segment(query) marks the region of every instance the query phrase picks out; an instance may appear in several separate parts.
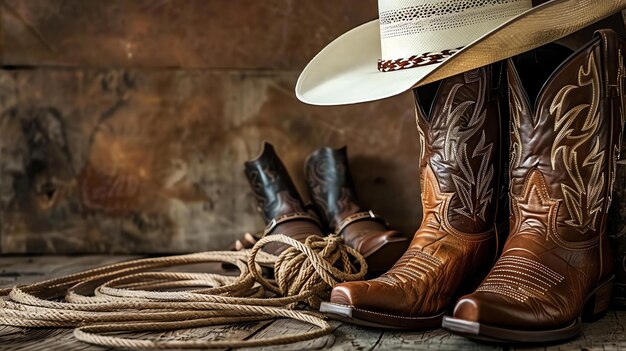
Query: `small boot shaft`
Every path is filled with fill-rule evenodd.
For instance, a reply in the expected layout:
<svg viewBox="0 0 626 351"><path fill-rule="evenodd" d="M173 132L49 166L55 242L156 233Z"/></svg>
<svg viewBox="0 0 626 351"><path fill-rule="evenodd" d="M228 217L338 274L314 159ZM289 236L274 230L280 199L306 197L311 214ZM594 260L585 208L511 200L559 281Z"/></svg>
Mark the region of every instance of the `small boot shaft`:
<svg viewBox="0 0 626 351"><path fill-rule="evenodd" d="M348 163L347 154L347 146L337 149L333 149L328 147L320 148L309 155L305 163L305 173L310 196L317 211L324 222L328 224L331 230L337 227L342 220L349 216L362 211L361 207L357 198Z"/></svg>
<svg viewBox="0 0 626 351"><path fill-rule="evenodd" d="M305 163L305 173L310 196L317 211L327 225L329 231L342 236L347 245L355 249L366 258L368 265L368 276L377 276L389 269L393 265L406 249L408 242L407 238L398 231L390 230L384 219L363 208L357 197L348 163L347 148L334 149L326 147L317 150L310 154Z"/></svg>
<svg viewBox="0 0 626 351"><path fill-rule="evenodd" d="M244 171L254 193L257 203L257 209L262 215L266 224L273 219L283 215L295 212L304 212L304 206L295 186L284 165L276 153L274 147L266 141L263 145L261 153L255 158L244 163Z"/></svg>
<svg viewBox="0 0 626 351"><path fill-rule="evenodd" d="M306 209L297 190L284 165L276 153L273 146L268 143L264 143L262 151L255 159L245 162L244 171L254 193L257 203L257 209L263 217L264 221L267 225L262 236L277 233L283 234L302 242L310 235L324 236L318 218L310 214ZM257 238L250 235L246 235L235 244L234 249L238 250L249 248L256 243ZM264 251L278 255L288 246L277 243L270 243L264 247Z"/></svg>

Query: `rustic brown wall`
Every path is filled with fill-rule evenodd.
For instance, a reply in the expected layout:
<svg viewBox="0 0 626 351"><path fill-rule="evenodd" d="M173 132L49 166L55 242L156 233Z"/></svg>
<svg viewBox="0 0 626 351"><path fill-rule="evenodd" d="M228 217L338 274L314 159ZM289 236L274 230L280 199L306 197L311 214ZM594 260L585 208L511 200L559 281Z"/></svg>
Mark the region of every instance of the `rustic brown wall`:
<svg viewBox="0 0 626 351"><path fill-rule="evenodd" d="M35 252L180 252L223 248L243 232L263 228L241 167L244 160L254 157L265 139L274 144L303 193L302 162L306 154L318 147L348 145L355 182L363 201L406 233L413 233L420 216L417 162L419 146L409 94L374 103L343 107L313 107L298 102L292 91L300 69L326 44L343 32L376 16L376 0L312 1L268 0L109 1L3 0L0 18L3 36L1 52L0 95L0 253Z"/></svg>

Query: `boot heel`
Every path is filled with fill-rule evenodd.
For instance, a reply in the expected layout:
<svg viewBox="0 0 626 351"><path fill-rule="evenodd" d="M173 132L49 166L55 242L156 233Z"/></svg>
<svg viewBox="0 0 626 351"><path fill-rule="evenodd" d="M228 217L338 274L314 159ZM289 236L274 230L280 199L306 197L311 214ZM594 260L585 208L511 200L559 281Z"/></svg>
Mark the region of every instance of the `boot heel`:
<svg viewBox="0 0 626 351"><path fill-rule="evenodd" d="M594 290L587 300L583 309L582 316L582 321L588 323L596 321L603 318L610 306L613 289L613 277Z"/></svg>

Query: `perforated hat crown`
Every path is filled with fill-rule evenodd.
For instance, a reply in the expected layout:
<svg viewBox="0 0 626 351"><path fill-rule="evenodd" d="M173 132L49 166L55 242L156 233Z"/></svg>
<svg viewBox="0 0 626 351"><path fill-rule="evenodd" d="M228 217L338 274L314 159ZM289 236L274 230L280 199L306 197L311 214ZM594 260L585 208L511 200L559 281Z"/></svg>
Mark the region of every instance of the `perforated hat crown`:
<svg viewBox="0 0 626 351"><path fill-rule="evenodd" d="M387 62L391 61L406 62L412 58L425 58L419 61L423 65L435 63L444 59L463 47L478 39L490 31L512 18L531 8L532 0L384 0L379 0L379 13L381 52L381 62ZM410 68L414 65L394 65L379 69L384 71Z"/></svg>

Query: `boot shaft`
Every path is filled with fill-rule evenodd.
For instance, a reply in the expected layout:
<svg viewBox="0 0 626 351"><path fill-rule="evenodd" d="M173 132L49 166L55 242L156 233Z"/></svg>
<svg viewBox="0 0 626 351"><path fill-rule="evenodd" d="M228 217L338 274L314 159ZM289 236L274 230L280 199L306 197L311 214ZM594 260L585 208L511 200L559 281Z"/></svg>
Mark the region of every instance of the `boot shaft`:
<svg viewBox="0 0 626 351"><path fill-rule="evenodd" d="M244 163L244 171L254 193L257 203L257 209L262 215L266 224L276 217L287 214L297 212L304 212L304 206L295 186L288 173L284 165L276 153L273 146L268 143L264 143L261 153L254 159Z"/></svg>
<svg viewBox="0 0 626 351"><path fill-rule="evenodd" d="M506 223L508 216L507 184L505 175L506 165L506 127L508 123L508 110L506 106L506 99L501 82L502 64L494 64L446 79L441 82L430 103L428 95L433 96L433 87L414 89L417 109L416 115L422 150L420 160L422 192L425 222L430 215L440 216L431 210L437 202L433 197L437 191L449 195L449 202L443 214L454 229L467 233L484 233L494 229L494 223ZM424 107L432 105L430 113L425 112ZM433 182L439 188L432 192Z"/></svg>
<svg viewBox="0 0 626 351"><path fill-rule="evenodd" d="M351 215L361 211L352 180L347 157L347 146L337 149L333 149L329 147L320 148L309 155L305 163L305 172L309 193L317 212L321 216L323 221L329 225L330 229L336 228L341 220Z"/></svg>
<svg viewBox="0 0 626 351"><path fill-rule="evenodd" d="M509 102L511 110L511 195L515 204L511 226L513 232L527 229L551 238L559 245L573 249L585 249L597 245L606 228L606 214L611 201L611 193L615 176L616 160L619 156L619 144L623 123L623 93L624 76L623 55L626 51L626 47L613 31L600 31L596 39L573 55L552 72L552 67L545 71L552 73L540 90L536 91L536 107L531 104L535 96L534 91L530 95L524 87L532 86L532 75L541 77L540 66L528 67L521 75L513 60L508 60Z"/></svg>

